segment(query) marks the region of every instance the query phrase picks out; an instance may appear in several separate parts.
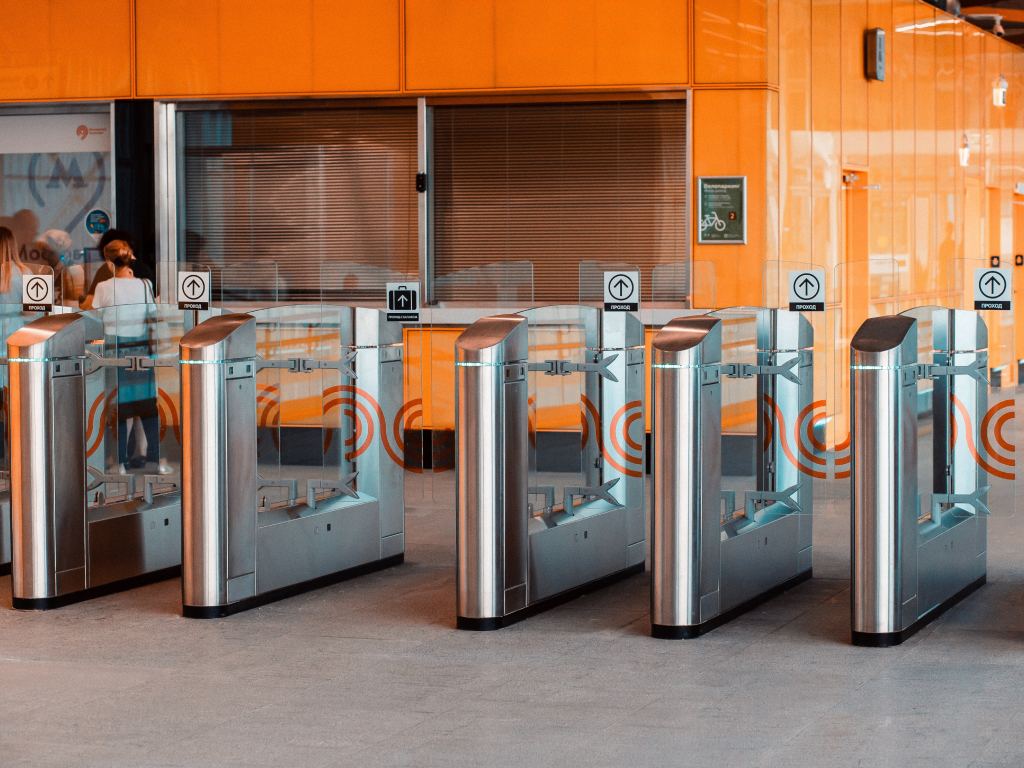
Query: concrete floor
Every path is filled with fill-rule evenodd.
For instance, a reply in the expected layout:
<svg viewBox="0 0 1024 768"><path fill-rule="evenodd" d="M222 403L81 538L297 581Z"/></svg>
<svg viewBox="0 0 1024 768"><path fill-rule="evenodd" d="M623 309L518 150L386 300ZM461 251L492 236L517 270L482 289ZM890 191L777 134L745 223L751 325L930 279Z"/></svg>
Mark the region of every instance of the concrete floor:
<svg viewBox="0 0 1024 768"><path fill-rule="evenodd" d="M856 649L849 644L848 514L820 510L815 525L815 579L697 641L657 641L649 638L649 576L643 574L496 633L467 633L454 630L454 517L451 507L422 503L407 512L407 564L222 620L200 621L181 619L178 579L39 615L0 609L0 765L109 766L592 766L1024 766L1024 514L990 521L990 583L898 649ZM0 578L0 606L10 607L10 580Z"/></svg>

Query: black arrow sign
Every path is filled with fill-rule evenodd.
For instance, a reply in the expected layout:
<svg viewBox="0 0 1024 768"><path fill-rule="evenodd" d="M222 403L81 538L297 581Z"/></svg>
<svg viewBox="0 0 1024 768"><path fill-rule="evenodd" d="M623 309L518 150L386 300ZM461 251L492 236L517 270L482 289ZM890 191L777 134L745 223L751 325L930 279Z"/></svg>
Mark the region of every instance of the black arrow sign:
<svg viewBox="0 0 1024 768"><path fill-rule="evenodd" d="M183 283L183 291L187 299L195 300L199 299L205 291L205 282L195 276L190 276L190 278Z"/></svg>
<svg viewBox="0 0 1024 768"><path fill-rule="evenodd" d="M624 301L631 297L634 289L633 281L628 277L620 274L613 277L609 283L609 290L614 299L620 301Z"/></svg>
<svg viewBox="0 0 1024 768"><path fill-rule="evenodd" d="M1000 274L992 272L983 275L980 285L982 294L989 298L996 298L1001 295L1005 290L1005 281Z"/></svg>
<svg viewBox="0 0 1024 768"><path fill-rule="evenodd" d="M794 289L798 296L803 299L808 300L816 296L819 291L819 283L812 275L801 275L795 284Z"/></svg>
<svg viewBox="0 0 1024 768"><path fill-rule="evenodd" d="M41 302L46 299L49 292L49 287L47 281L39 276L30 280L27 287L27 291L30 297L36 302Z"/></svg>

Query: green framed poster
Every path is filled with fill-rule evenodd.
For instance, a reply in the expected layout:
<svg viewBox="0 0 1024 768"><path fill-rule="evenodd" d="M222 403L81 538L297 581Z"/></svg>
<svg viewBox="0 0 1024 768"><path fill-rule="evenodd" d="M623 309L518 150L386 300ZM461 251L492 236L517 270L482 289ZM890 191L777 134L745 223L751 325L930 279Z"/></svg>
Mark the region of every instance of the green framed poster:
<svg viewBox="0 0 1024 768"><path fill-rule="evenodd" d="M698 177L698 244L743 244L747 243L746 176L717 176L715 177Z"/></svg>

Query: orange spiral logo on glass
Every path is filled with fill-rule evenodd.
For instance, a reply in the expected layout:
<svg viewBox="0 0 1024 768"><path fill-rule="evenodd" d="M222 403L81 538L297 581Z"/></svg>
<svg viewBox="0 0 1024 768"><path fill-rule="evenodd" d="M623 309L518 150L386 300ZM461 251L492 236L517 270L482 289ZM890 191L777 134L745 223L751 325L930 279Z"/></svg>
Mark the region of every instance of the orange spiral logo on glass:
<svg viewBox="0 0 1024 768"><path fill-rule="evenodd" d="M581 399L584 411L582 415L583 445L585 449L591 434L588 418L594 423L592 433L598 442L598 447L605 462L614 469L624 473L628 477L643 478L643 444L633 439L630 433L631 426L638 421L643 425L643 409L642 402L638 400L629 402L617 410L611 419L606 442L602 437L603 430L599 413L593 403L583 395Z"/></svg>
<svg viewBox="0 0 1024 768"><path fill-rule="evenodd" d="M351 385L342 385L325 388L323 411L325 415L334 408L341 407L343 416L352 419L354 428L352 435L344 441L345 459L350 460L356 458L367 450L372 443L375 434L379 434L383 447L390 458L402 468L407 464L399 454L405 452L405 439L401 432L403 426L418 417L415 412L403 423L409 411L422 404L421 400L410 401L399 410L393 425L389 425L378 402L367 392ZM389 436L389 426L394 429L394 438Z"/></svg>
<svg viewBox="0 0 1024 768"><path fill-rule="evenodd" d="M96 453L103 441L104 429L114 425L117 414L117 387L107 392L102 392L95 398L88 411L86 423L86 456L90 457ZM169 426L177 442L181 445L181 435L177 408L173 399L162 389L157 389L157 410L159 422L158 440L163 441Z"/></svg>
<svg viewBox="0 0 1024 768"><path fill-rule="evenodd" d="M827 459L823 454L827 453L827 446L815 437L814 428L825 419L826 402L822 400L815 401L804 407L795 420L790 435L782 411L770 396L765 393L762 414L765 435L763 448L766 452L776 437L776 424L779 444L788 460L804 474L819 479L828 479ZM839 479L850 477L849 437L842 444L836 447L835 458L836 468L834 478ZM845 450L846 456L839 455Z"/></svg>
<svg viewBox="0 0 1024 768"><path fill-rule="evenodd" d="M278 387L271 385L259 385L257 389L257 403L258 425L263 428L280 426L280 393ZM276 450L280 451L280 441L276 430L270 433Z"/></svg>
<svg viewBox="0 0 1024 768"><path fill-rule="evenodd" d="M1008 423L1015 418L1014 400L1003 400L990 407L982 419L979 432L981 447L976 444L971 416L964 403L954 395L952 401L950 446L951 451L961 439L965 441L970 454L978 465L992 476L1007 480L1015 480L1015 444L1008 440L1004 433ZM958 416L963 425L958 424Z"/></svg>
<svg viewBox="0 0 1024 768"><path fill-rule="evenodd" d="M88 137L89 133L89 128L83 124L78 126L76 130L76 134L80 139L84 141Z"/></svg>

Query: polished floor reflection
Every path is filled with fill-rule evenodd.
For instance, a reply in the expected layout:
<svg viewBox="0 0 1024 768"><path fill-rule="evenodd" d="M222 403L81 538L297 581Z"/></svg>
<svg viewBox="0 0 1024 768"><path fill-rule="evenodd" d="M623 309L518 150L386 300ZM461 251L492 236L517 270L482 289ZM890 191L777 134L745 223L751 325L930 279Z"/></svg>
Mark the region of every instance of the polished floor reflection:
<svg viewBox="0 0 1024 768"><path fill-rule="evenodd" d="M41 614L11 612L9 578L0 582L0 764L58 766L442 766L479 765L568 766L1016 765L1024 760L1024 513L990 523L990 584L897 649L866 649L849 645L848 519L825 509L815 524L815 579L697 641L660 641L649 638L649 575L641 575L495 633L455 631L453 514L451 510L419 505L409 510L407 564L215 622L180 618L180 582L175 580Z"/></svg>

